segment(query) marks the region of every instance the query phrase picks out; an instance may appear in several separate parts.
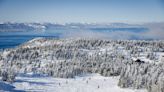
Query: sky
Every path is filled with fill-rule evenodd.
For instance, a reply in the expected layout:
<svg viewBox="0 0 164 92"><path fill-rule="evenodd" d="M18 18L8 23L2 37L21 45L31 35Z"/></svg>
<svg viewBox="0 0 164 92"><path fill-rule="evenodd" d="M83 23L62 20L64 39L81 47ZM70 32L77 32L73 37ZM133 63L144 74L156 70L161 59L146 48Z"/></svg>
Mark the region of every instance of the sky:
<svg viewBox="0 0 164 92"><path fill-rule="evenodd" d="M164 0L0 0L0 22L42 22L63 23L77 22L86 23L107 23L116 22L133 23L137 23L158 22L164 22Z"/></svg>

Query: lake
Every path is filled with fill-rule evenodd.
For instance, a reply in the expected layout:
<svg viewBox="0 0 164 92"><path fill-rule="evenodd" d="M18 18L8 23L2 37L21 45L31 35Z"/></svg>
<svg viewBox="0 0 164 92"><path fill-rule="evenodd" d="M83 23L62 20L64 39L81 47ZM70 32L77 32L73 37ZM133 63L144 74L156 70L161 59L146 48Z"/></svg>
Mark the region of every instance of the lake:
<svg viewBox="0 0 164 92"><path fill-rule="evenodd" d="M82 33L78 33L79 30L75 29L57 29L53 30L37 31L32 31L16 32L0 32L0 49L11 48L12 48L19 45L32 39L37 37L52 38L60 38L62 34L68 35L67 34L71 35L69 34L75 35L80 34L77 36L83 35L81 34L86 35L88 36L88 34L87 32L93 32L91 33L93 34L89 34L89 36L95 35L93 33L100 34L102 33L108 36L108 35L111 36L111 33L115 32L132 32L136 34L137 32L140 33L148 30L140 28L138 29L134 28L128 29L130 28L124 29L126 28L120 29L113 29L109 28L111 29L93 29L85 31L79 31ZM138 39L137 36L133 35L132 34L130 39ZM114 33L113 37L116 37L117 37ZM120 34L122 37L122 33ZM119 33L115 34L117 35ZM75 33L77 34L72 34ZM83 34L84 33L86 34Z"/></svg>
<svg viewBox="0 0 164 92"><path fill-rule="evenodd" d="M48 38L52 37L55 38L59 38L60 33L59 35L59 33L54 33L42 32L33 31L29 32L0 32L0 49L11 48L12 48L19 45L32 39L38 37L43 37Z"/></svg>

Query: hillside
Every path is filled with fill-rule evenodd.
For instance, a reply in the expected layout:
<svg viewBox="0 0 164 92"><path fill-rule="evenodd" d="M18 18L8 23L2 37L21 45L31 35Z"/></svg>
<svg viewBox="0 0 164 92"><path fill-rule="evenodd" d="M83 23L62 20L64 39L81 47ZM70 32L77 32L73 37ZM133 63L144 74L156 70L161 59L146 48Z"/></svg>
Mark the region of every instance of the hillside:
<svg viewBox="0 0 164 92"><path fill-rule="evenodd" d="M164 51L164 41L155 41L133 40L112 40L90 39L54 39L36 38L13 49L6 49L0 53L0 72L3 80L4 74L9 77L6 81L12 81L13 75L14 75L19 79L21 74L25 74L31 73L35 75L44 75L53 77L58 78L74 78L77 76L88 74L99 74L105 77L120 76L117 81L118 86L124 88L142 89L146 89L150 92L163 92L164 83L164 77L163 79L164 71L163 57ZM109 86L110 88L110 83Z"/></svg>

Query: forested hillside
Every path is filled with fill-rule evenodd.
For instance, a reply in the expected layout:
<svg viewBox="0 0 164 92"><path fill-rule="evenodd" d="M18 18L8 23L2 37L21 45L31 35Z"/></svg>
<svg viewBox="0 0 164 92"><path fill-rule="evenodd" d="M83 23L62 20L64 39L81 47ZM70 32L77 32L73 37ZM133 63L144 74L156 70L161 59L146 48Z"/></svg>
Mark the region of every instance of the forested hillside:
<svg viewBox="0 0 164 92"><path fill-rule="evenodd" d="M128 40L111 40L89 39L52 39L38 38L32 40L17 47L12 49L6 49L0 52L0 75L3 81L14 82L14 80L17 75L29 73L40 74L45 74L49 76L57 77L62 78L73 78L78 75L92 73L98 73L105 77L110 76L120 76L119 83L118 81L118 86L125 88L133 88L137 89L146 88L150 92L164 92L164 41L160 41Z"/></svg>

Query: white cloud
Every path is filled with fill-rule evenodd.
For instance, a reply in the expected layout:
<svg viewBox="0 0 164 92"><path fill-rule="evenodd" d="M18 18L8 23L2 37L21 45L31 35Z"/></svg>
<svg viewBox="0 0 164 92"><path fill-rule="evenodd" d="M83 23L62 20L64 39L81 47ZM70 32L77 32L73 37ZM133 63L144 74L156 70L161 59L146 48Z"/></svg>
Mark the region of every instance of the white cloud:
<svg viewBox="0 0 164 92"><path fill-rule="evenodd" d="M122 40L127 39L159 39L164 40L164 23L146 23L148 24L144 24L140 27L144 27L148 28L148 31L139 32L131 31L118 31L104 32L100 32L99 30L99 32L91 30L80 30L68 31L67 29L67 31L63 33L61 37L64 38L94 38L101 39L99 38L104 39L124 39Z"/></svg>
<svg viewBox="0 0 164 92"><path fill-rule="evenodd" d="M147 23L149 24L144 24L148 29L149 27L149 31L145 33L145 37L146 36L156 39L164 39L164 23Z"/></svg>

